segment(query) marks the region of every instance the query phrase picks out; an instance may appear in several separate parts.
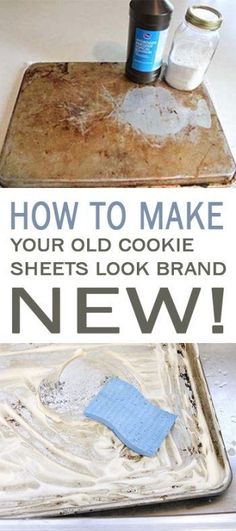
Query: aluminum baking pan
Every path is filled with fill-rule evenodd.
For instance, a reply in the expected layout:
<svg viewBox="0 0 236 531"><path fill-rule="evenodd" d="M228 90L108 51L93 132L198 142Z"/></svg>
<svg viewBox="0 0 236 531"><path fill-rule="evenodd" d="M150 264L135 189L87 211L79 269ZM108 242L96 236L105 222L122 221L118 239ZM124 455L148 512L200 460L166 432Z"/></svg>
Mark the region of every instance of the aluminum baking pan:
<svg viewBox="0 0 236 531"><path fill-rule="evenodd" d="M0 357L0 387L1 391L0 418L0 518L57 516L160 503L217 495L225 491L231 482L231 472L220 430L200 360L197 345L185 345L165 344L161 345L35 345L2 347ZM81 390L86 379L88 391L95 391L97 375L101 373L101 377L119 376L134 384L154 403L179 415L176 424L155 458L143 458L130 451L105 427L82 417L80 400L74 400L76 386ZM65 385L72 391L65 400ZM62 374L67 374L66 382L60 379Z"/></svg>

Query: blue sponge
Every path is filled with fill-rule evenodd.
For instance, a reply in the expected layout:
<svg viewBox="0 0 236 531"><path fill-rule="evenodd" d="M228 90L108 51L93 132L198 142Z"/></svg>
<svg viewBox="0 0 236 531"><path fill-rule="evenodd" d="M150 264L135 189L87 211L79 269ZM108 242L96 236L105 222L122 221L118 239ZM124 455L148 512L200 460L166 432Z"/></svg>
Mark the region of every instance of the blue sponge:
<svg viewBox="0 0 236 531"><path fill-rule="evenodd" d="M103 387L95 398L89 403L84 412L85 416L101 423L111 429L126 446L138 454L144 456L153 457L168 434L176 420L177 416L157 407L150 402L132 385L118 378L113 378Z"/></svg>

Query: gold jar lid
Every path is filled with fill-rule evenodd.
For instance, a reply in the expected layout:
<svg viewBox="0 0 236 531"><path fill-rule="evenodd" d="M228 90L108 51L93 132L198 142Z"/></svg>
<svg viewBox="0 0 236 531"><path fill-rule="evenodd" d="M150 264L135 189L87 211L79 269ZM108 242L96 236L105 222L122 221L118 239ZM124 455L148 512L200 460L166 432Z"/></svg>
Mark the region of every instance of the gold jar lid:
<svg viewBox="0 0 236 531"><path fill-rule="evenodd" d="M213 31L219 29L223 21L223 17L219 11L211 7L203 5L194 5L189 7L186 13L185 17L186 21L202 29L205 29Z"/></svg>

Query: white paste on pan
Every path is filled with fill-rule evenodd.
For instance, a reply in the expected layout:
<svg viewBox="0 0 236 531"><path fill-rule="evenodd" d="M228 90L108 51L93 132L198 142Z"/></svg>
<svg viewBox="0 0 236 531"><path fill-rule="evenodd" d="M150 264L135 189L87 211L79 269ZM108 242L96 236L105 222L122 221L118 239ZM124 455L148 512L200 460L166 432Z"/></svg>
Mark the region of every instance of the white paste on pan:
<svg viewBox="0 0 236 531"><path fill-rule="evenodd" d="M199 495L203 491L222 486L226 472L217 459L197 395L195 382L191 381L193 395L185 376L189 369L185 349L175 345L109 346L83 346L78 351L74 345L43 346L14 353L5 351L0 356L0 516L66 514L79 508L106 504L132 502L149 497L185 495ZM108 428L83 417L82 413L83 405L98 390L104 379L115 375L129 381L138 387L149 400L161 407L177 414L178 418L174 428L162 445L155 458L141 457L126 448ZM84 383L88 378L88 388Z"/></svg>

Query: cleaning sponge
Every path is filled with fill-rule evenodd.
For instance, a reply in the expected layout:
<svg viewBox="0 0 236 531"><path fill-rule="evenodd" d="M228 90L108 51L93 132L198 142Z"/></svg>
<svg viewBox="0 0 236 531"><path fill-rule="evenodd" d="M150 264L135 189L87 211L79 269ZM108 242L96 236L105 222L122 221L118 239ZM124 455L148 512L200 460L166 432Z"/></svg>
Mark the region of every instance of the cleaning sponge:
<svg viewBox="0 0 236 531"><path fill-rule="evenodd" d="M140 455L151 457L155 455L161 444L168 434L175 422L177 417L173 414L159 408L150 402L132 385L118 378L113 378L106 383L95 398L89 403L84 412L85 416L103 424L112 430L116 435L127 447Z"/></svg>

